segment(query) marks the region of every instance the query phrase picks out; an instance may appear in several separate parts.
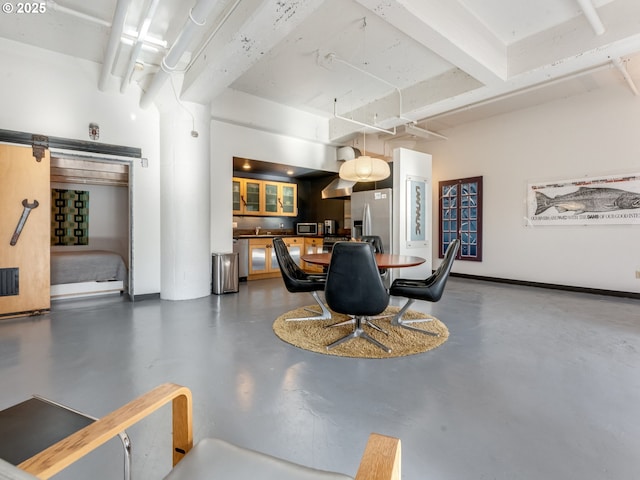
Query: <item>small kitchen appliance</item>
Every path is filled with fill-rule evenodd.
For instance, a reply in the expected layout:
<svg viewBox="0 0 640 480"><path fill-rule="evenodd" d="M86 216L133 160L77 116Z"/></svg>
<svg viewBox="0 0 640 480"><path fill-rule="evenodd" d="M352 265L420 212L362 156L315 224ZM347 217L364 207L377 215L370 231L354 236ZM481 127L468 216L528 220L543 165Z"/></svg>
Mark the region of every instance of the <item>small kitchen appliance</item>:
<svg viewBox="0 0 640 480"><path fill-rule="evenodd" d="M314 222L315 223L298 223L296 226L296 235L306 235L315 236L319 235L319 224Z"/></svg>
<svg viewBox="0 0 640 480"><path fill-rule="evenodd" d="M337 233L337 222L334 220L325 220L324 223L324 235L336 235Z"/></svg>

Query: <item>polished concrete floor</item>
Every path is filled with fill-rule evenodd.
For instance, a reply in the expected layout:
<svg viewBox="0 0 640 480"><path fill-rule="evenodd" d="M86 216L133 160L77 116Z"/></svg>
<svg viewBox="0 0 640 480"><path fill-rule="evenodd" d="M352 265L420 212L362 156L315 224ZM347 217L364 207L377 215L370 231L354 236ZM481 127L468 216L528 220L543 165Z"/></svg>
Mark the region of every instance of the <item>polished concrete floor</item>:
<svg viewBox="0 0 640 480"><path fill-rule="evenodd" d="M194 395L195 440L210 435L315 467L354 474L369 431L401 437L403 444L403 476L404 480L503 479L534 480L547 479L640 479L640 301L451 278L442 300L438 304L416 303L415 309L437 315L450 329L450 340L433 351L409 357L379 360L360 360L309 353L281 342L271 331L272 322L281 312L314 302L308 294L288 294L279 278L242 284L239 293L178 302L151 300L132 303L116 298L55 302L50 315L0 322L0 409L38 393L99 417L160 383L169 381L190 386ZM160 478L170 467L170 411L166 409L130 430L134 447L134 480ZM88 478L83 468L90 470L92 479L121 478L120 461L108 451L99 452L67 474L67 478Z"/></svg>

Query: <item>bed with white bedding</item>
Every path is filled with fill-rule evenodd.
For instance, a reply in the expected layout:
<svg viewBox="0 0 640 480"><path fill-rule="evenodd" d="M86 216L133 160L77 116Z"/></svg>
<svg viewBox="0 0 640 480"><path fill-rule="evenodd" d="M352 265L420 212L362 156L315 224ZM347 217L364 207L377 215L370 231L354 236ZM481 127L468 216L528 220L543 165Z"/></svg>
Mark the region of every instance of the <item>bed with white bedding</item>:
<svg viewBox="0 0 640 480"><path fill-rule="evenodd" d="M99 250L84 250L80 251L60 252L51 252L51 298L58 298L78 296L100 295L108 293L116 293L123 292L127 275L127 271L124 261L120 255L114 252Z"/></svg>

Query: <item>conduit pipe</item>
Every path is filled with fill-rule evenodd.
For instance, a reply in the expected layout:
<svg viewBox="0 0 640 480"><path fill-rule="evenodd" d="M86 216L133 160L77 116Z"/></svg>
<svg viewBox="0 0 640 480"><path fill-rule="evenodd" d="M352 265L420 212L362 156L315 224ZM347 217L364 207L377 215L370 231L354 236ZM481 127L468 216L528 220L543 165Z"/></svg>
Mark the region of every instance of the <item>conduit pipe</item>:
<svg viewBox="0 0 640 480"><path fill-rule="evenodd" d="M580 6L585 16L590 24L596 35L601 35L605 32L605 28L591 0L577 0L577 2Z"/></svg>
<svg viewBox="0 0 640 480"><path fill-rule="evenodd" d="M98 86L100 91L104 91L106 86L107 79L111 72L124 28L125 18L132 0L118 0L114 14L109 38Z"/></svg>
<svg viewBox="0 0 640 480"><path fill-rule="evenodd" d="M138 57L143 45L143 41L148 31L156 10L160 0L152 0L148 7L148 8L138 32L137 40L132 50L126 70L122 80L120 91L125 94L127 87L131 81Z"/></svg>
<svg viewBox="0 0 640 480"><path fill-rule="evenodd" d="M72 16L109 28L111 27L111 23L107 21L101 19L73 9L60 5L53 0L47 0L47 9L63 13Z"/></svg>
<svg viewBox="0 0 640 480"><path fill-rule="evenodd" d="M211 32L205 42L203 42L198 51L194 54L190 60L189 64L186 68L186 70L189 70L200 56L204 50L222 26L226 23L227 19L231 16L238 6L242 0L236 0L234 4L229 8L222 18Z"/></svg>
<svg viewBox="0 0 640 480"><path fill-rule="evenodd" d="M396 134L396 126L391 130L384 129L373 125L358 121L354 119L342 116L337 113L337 99L334 98L334 118L340 119L360 126L373 129L387 134L394 135Z"/></svg>
<svg viewBox="0 0 640 480"><path fill-rule="evenodd" d="M619 58L613 58L612 61L613 65L621 72L628 85L636 97L639 93L633 80L629 74L623 61Z"/></svg>
<svg viewBox="0 0 640 480"><path fill-rule="evenodd" d="M185 23L176 40L165 57L161 60L161 68L154 77L148 89L143 95L140 101L141 108L146 108L151 104L162 87L176 67L182 56L189 46L197 31L198 27L204 26L208 17L218 0L201 0L190 10L189 17Z"/></svg>

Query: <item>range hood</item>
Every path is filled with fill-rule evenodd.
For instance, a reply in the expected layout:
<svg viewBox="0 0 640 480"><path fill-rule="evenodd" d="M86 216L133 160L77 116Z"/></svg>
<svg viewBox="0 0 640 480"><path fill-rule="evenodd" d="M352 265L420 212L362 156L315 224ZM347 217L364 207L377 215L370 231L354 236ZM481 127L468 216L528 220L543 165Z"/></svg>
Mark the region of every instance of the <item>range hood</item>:
<svg viewBox="0 0 640 480"><path fill-rule="evenodd" d="M351 196L353 187L357 182L345 180L338 177L329 183L322 191L322 199L341 198L347 197Z"/></svg>
<svg viewBox="0 0 640 480"><path fill-rule="evenodd" d="M342 179L338 177L330 182L322 191L322 199L342 198L351 196L353 188L356 182ZM360 150L356 148L346 146L348 147L341 147L337 149L337 161L341 162L353 159L361 155Z"/></svg>

